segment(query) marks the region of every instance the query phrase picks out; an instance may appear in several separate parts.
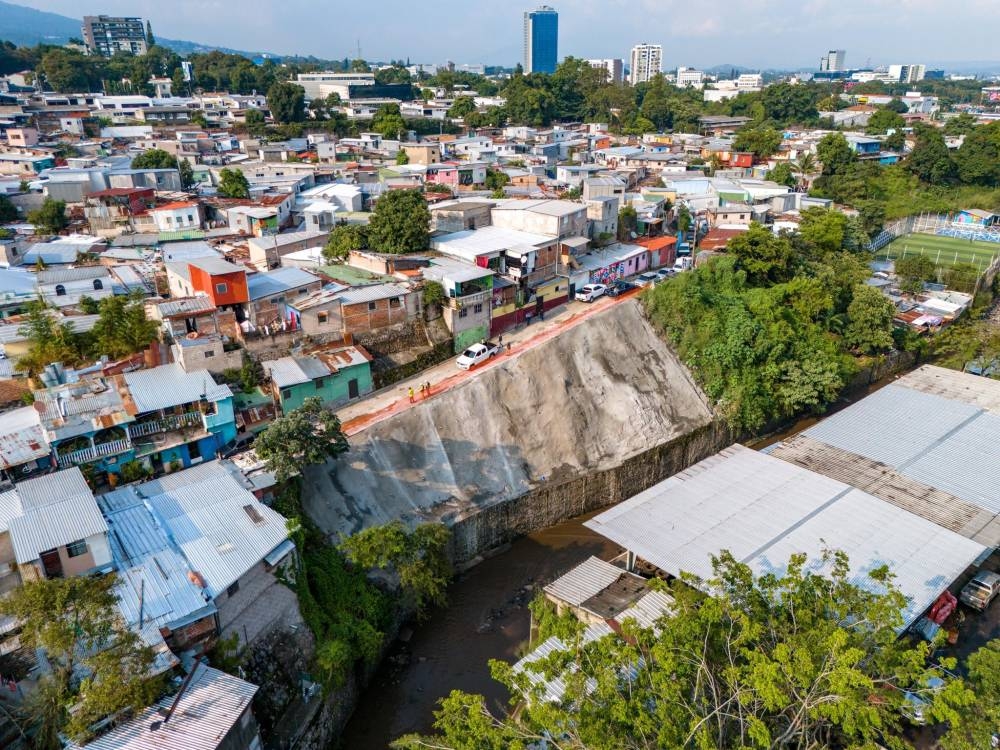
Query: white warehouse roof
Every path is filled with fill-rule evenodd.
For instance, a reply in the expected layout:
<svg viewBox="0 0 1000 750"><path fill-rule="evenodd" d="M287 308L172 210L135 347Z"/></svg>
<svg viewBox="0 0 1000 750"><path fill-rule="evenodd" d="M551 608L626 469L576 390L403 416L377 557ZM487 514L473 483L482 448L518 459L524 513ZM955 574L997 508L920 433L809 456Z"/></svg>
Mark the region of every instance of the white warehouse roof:
<svg viewBox="0 0 1000 750"><path fill-rule="evenodd" d="M824 549L841 550L849 556L854 584L874 590L879 586L864 573L883 564L896 576L896 584L910 602L903 616L907 625L915 619L986 550L983 545L843 483L736 444L586 522L586 526L674 576L686 571L707 580L712 577L711 557L726 549L757 574L783 572L792 554L805 553L811 557L807 567L817 573L824 571L820 555Z"/></svg>

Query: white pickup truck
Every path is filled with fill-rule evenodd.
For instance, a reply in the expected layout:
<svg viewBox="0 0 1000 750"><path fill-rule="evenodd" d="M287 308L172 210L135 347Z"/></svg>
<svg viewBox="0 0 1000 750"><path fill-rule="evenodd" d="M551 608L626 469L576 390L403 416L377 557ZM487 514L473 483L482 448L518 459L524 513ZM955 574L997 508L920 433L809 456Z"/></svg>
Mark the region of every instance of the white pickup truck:
<svg viewBox="0 0 1000 750"><path fill-rule="evenodd" d="M456 364L460 369L467 370L486 361L496 355L500 352L500 345L496 343L488 341L484 343L477 343L470 346L457 358Z"/></svg>
<svg viewBox="0 0 1000 750"><path fill-rule="evenodd" d="M673 268L673 270L677 272L681 272L689 270L693 267L693 260L691 256L684 256L676 258Z"/></svg>

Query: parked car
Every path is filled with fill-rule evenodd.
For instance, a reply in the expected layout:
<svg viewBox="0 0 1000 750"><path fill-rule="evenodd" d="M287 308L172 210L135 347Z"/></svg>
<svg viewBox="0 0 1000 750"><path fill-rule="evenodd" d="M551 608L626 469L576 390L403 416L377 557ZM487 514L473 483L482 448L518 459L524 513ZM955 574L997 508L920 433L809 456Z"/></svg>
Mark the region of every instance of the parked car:
<svg viewBox="0 0 1000 750"><path fill-rule="evenodd" d="M635 281L636 286L645 287L656 284L660 279L656 272L645 272L637 277Z"/></svg>
<svg viewBox="0 0 1000 750"><path fill-rule="evenodd" d="M621 279L619 279L609 286L605 294L610 297L617 297L629 290L636 288L636 285L631 282Z"/></svg>
<svg viewBox="0 0 1000 750"><path fill-rule="evenodd" d="M670 278L676 275L677 271L672 268L662 268L655 272L658 278L658 281L662 281Z"/></svg>
<svg viewBox="0 0 1000 750"><path fill-rule="evenodd" d="M500 349L499 344L488 342L474 344L468 347L456 360L456 364L460 369L467 370L486 361L496 355Z"/></svg>
<svg viewBox="0 0 1000 750"><path fill-rule="evenodd" d="M966 605L980 611L984 611L995 597L1000 593L1000 574L990 571L980 571L962 588L959 599Z"/></svg>
<svg viewBox="0 0 1000 750"><path fill-rule="evenodd" d="M576 301L587 302L592 302L605 294L607 290L607 286L602 284L587 284L577 291L575 297Z"/></svg>

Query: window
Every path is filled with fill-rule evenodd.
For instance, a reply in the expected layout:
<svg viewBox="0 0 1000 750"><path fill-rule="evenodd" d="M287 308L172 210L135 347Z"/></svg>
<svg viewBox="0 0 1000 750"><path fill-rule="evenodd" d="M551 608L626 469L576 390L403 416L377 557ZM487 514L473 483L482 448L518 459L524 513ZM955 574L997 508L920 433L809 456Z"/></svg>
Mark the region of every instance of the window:
<svg viewBox="0 0 1000 750"><path fill-rule="evenodd" d="M375 311L377 308L377 303L374 301L368 303L368 310L371 311Z"/></svg>
<svg viewBox="0 0 1000 750"><path fill-rule="evenodd" d="M483 312L483 307L482 303L476 303L473 307L473 311L475 314L479 314Z"/></svg>
<svg viewBox="0 0 1000 750"><path fill-rule="evenodd" d="M87 545L85 540L78 540L66 545L67 556L71 558L77 557L86 554L88 550Z"/></svg>
<svg viewBox="0 0 1000 750"><path fill-rule="evenodd" d="M468 309L463 307L459 310L458 315L459 318L463 318L467 317L468 313Z"/></svg>
<svg viewBox="0 0 1000 750"><path fill-rule="evenodd" d="M55 288L56 296L64 296L66 293L65 287L61 284L57 284Z"/></svg>
<svg viewBox="0 0 1000 750"><path fill-rule="evenodd" d="M316 390L320 390L324 387L325 383L325 382L324 378L319 378L314 381Z"/></svg>
<svg viewBox="0 0 1000 750"><path fill-rule="evenodd" d="M102 290L103 288L103 283L101 279L94 279L93 282L93 288L96 290Z"/></svg>
<svg viewBox="0 0 1000 750"><path fill-rule="evenodd" d="M193 223L194 221L194 219L192 214L188 214L187 217L187 219L189 223Z"/></svg>
<svg viewBox="0 0 1000 750"><path fill-rule="evenodd" d="M206 351L204 354L205 359L214 357L215 354L214 351Z"/></svg>
<svg viewBox="0 0 1000 750"><path fill-rule="evenodd" d="M401 298L391 298L389 301L390 308L399 308L402 302Z"/></svg>
<svg viewBox="0 0 1000 750"><path fill-rule="evenodd" d="M226 294L228 291L228 285L225 283L217 283L215 286L215 290L217 294Z"/></svg>
<svg viewBox="0 0 1000 750"><path fill-rule="evenodd" d="M235 595L239 590L240 586L238 581L236 581L227 588L226 592L227 596L231 597Z"/></svg>
<svg viewBox="0 0 1000 750"><path fill-rule="evenodd" d="M317 316L318 322L320 324L324 324L328 323L329 319L329 312L319 312Z"/></svg>
<svg viewBox="0 0 1000 750"><path fill-rule="evenodd" d="M290 389L286 389L281 391L281 395L283 400L287 400L291 398L291 393Z"/></svg>

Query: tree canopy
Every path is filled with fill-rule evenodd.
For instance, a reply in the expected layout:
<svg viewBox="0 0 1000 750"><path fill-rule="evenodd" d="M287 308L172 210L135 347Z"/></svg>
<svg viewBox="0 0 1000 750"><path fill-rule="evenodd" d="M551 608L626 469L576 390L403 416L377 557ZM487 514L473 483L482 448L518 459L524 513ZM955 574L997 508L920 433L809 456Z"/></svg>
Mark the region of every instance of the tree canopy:
<svg viewBox="0 0 1000 750"><path fill-rule="evenodd" d="M66 206L64 201L45 198L41 207L28 213L27 220L43 233L57 234L68 226L68 221L65 210Z"/></svg>
<svg viewBox="0 0 1000 750"><path fill-rule="evenodd" d="M300 86L286 82L277 82L268 88L266 96L268 107L274 120L280 123L289 123L300 122L305 119L305 108L304 89Z"/></svg>
<svg viewBox="0 0 1000 750"><path fill-rule="evenodd" d="M126 708L136 709L152 704L165 688L161 679L148 677L155 655L133 632L122 625L113 590L116 580L114 576L75 577L26 581L3 600L0 611L13 616L22 623L22 642L25 646L43 648L53 671L42 677L27 703L27 715L38 746L46 750L61 748L60 732L80 741L89 738L93 724Z"/></svg>
<svg viewBox="0 0 1000 750"><path fill-rule="evenodd" d="M390 190L379 198L371 215L368 227L368 246L376 252L396 254L423 252L427 250L429 241L430 213L426 201L420 192L415 190Z"/></svg>
<svg viewBox="0 0 1000 750"><path fill-rule="evenodd" d="M219 196L230 198L250 198L249 182L241 170L237 168L230 168L226 167L220 171L217 189Z"/></svg>
<svg viewBox="0 0 1000 750"><path fill-rule="evenodd" d="M339 224L332 229L323 251L324 258L328 260L343 260L347 258L350 252L363 249L367 246L367 226L360 225Z"/></svg>
<svg viewBox="0 0 1000 750"><path fill-rule="evenodd" d="M669 585L673 608L651 629L627 619L618 632L586 642L581 624L562 623L552 652L517 673L505 662L492 662L493 675L512 693L511 709L494 716L483 697L454 690L436 713L434 737L404 736L392 746L399 749L467 750L538 747L556 737L563 750L659 750L663 748L730 748L755 749L909 747L901 735L901 708L907 689L927 697L931 721L960 721L962 711L975 700L971 690L932 664L930 644L897 638L906 601L883 566L855 578L843 553L824 552L826 576L812 572L805 554L797 554L773 572L758 576L725 551L713 563L713 579L700 584L710 597L681 581ZM543 699L544 684L559 676L564 688L560 701ZM945 687L933 693L926 688L928 678L945 674ZM978 666L985 680L995 658L989 653ZM951 669L955 661L944 659L938 664Z"/></svg>
<svg viewBox="0 0 1000 750"><path fill-rule="evenodd" d="M177 168L178 164L176 156L162 149L156 148L149 149L134 158L131 163L132 169L162 169Z"/></svg>
<svg viewBox="0 0 1000 750"><path fill-rule="evenodd" d="M254 441L254 450L280 483L299 473L303 467L320 464L348 450L347 438L342 432L339 419L333 412L324 408L318 397L306 398L302 406L274 420Z"/></svg>
<svg viewBox="0 0 1000 750"><path fill-rule="evenodd" d="M95 324L92 335L96 346L103 353L113 358L119 358L142 351L157 337L158 327L156 322L147 318L144 303L141 296L128 297L117 295L102 298L98 305L98 319Z"/></svg>

